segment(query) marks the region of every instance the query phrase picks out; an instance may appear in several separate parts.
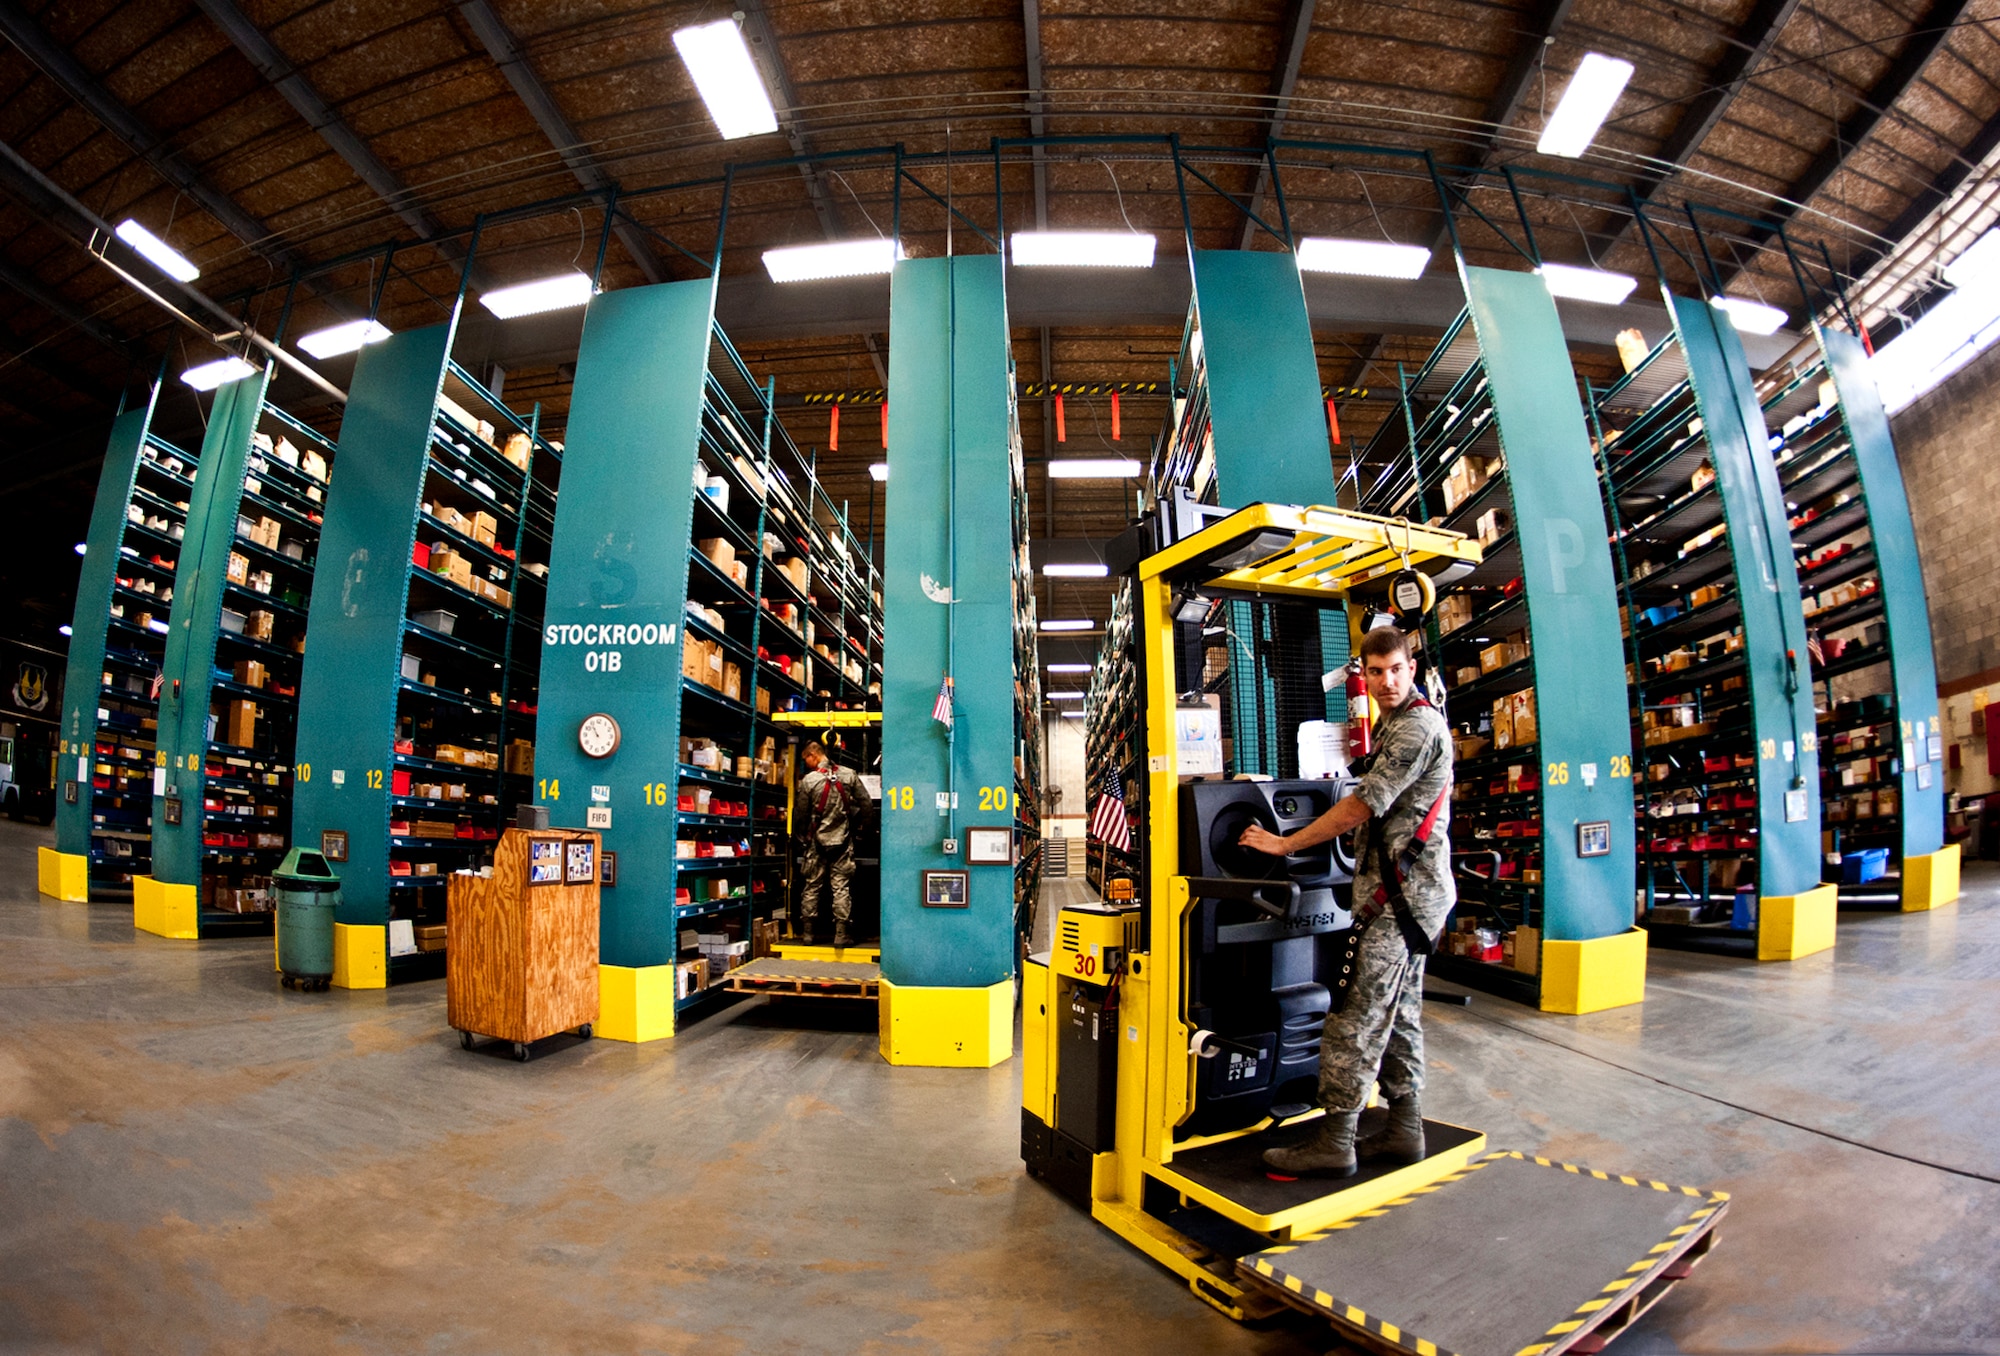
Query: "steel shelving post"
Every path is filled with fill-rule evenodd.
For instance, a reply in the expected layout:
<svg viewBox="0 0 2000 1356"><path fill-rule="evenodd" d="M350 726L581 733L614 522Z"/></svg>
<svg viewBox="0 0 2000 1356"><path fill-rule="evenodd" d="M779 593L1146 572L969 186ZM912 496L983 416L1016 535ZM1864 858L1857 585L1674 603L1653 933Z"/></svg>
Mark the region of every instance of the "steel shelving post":
<svg viewBox="0 0 2000 1356"><path fill-rule="evenodd" d="M882 1049L892 1063L986 1067L1012 1055L1015 895L1012 866L968 865L961 840L969 827L1012 826L1015 746L1014 549L1010 495L1012 376L1001 258L984 256L897 261L892 274L883 696L882 959ZM968 880L958 907L926 906L926 872L965 871ZM948 675L951 727L932 716Z"/></svg>

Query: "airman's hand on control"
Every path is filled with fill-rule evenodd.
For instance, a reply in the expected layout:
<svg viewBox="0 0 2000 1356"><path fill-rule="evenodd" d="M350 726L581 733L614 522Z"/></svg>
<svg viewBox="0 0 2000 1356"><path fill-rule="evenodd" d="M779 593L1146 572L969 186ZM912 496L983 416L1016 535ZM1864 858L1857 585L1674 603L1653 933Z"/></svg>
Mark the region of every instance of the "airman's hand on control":
<svg viewBox="0 0 2000 1356"><path fill-rule="evenodd" d="M1275 856L1286 856L1290 850L1286 838L1273 833L1259 825L1252 825L1245 830L1238 840L1240 846Z"/></svg>

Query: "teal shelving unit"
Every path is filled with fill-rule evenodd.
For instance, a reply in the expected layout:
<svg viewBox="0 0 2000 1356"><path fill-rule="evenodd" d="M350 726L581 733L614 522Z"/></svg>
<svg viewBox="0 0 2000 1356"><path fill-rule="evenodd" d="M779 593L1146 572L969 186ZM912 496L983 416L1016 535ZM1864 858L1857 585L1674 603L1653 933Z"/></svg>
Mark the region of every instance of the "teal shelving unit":
<svg viewBox="0 0 2000 1356"><path fill-rule="evenodd" d="M449 873L484 866L514 805L531 799L542 620L561 450L449 359L452 323L400 334L361 350L340 438L342 477L329 499L308 618L312 640L303 667L294 805L295 842L330 848L344 887L340 917L352 983L372 982L375 960L388 981L442 975L444 949L413 949L416 928L443 924Z"/></svg>
<svg viewBox="0 0 2000 1356"><path fill-rule="evenodd" d="M194 933L203 937L270 930L268 875L290 844L297 707L309 599L335 448L330 440L268 402L269 369L219 388L213 398L186 538L176 574L181 605L165 649L160 707L153 864L146 888L178 886L176 908L140 912L140 926L186 935L188 890L194 891Z"/></svg>
<svg viewBox="0 0 2000 1356"><path fill-rule="evenodd" d="M143 403L120 412L113 424L81 563L58 750L56 852L67 864L74 897L123 898L152 867L152 780L157 761L158 687L173 613L176 579L200 457L165 440L151 429L160 389L156 382Z"/></svg>
<svg viewBox="0 0 2000 1356"><path fill-rule="evenodd" d="M1763 898L1798 895L1818 884L1818 743L1805 673L1806 644L1779 483L1740 347L1721 312L1703 302L1669 297L1676 327L1618 382L1595 396L1609 517L1615 533L1628 653L1642 849L1637 876L1648 927L1656 941L1687 945L1754 947Z"/></svg>
<svg viewBox="0 0 2000 1356"><path fill-rule="evenodd" d="M713 285L706 280L618 290L593 299L587 312L568 429L571 450L553 544L536 791L555 825L600 831L616 875L602 893L601 956L608 986L630 1017L606 1020L604 1034L637 1041L665 1035L723 1001L725 987L697 983L702 936L748 939L751 925L786 907L792 727L771 718L787 711L867 709L881 673L880 577L774 416L772 391L759 385L713 321ZM618 724L616 749L585 750L578 735L586 719L601 714Z"/></svg>
<svg viewBox="0 0 2000 1356"><path fill-rule="evenodd" d="M1819 355L1786 373L1765 395L1802 594L1819 734L1821 824L1826 882L1838 885L1843 902L1930 907L1929 882L1904 867L1944 850L1944 764L1928 609L1907 498L1889 429L1859 341L1842 331L1821 330ZM1863 881L1863 856L1874 849L1882 858L1880 875Z"/></svg>

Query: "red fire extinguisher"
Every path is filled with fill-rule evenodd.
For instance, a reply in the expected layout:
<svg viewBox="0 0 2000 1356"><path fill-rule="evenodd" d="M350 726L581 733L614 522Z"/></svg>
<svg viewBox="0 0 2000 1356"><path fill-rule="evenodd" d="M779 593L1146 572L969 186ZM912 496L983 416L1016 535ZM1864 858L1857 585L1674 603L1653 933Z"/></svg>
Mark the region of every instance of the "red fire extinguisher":
<svg viewBox="0 0 2000 1356"><path fill-rule="evenodd" d="M1349 662L1345 683L1348 716L1347 729L1348 754L1351 760L1366 757L1372 753L1372 709L1359 659Z"/></svg>

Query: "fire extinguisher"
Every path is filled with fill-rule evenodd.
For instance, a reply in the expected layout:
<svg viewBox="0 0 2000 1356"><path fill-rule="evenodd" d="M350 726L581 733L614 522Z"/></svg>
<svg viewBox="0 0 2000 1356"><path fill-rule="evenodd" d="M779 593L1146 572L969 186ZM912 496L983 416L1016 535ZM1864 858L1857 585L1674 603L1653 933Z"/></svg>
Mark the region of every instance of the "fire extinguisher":
<svg viewBox="0 0 2000 1356"><path fill-rule="evenodd" d="M1372 753L1372 710L1359 660L1349 662L1345 683L1348 716L1347 729L1348 754L1351 759L1365 758Z"/></svg>

